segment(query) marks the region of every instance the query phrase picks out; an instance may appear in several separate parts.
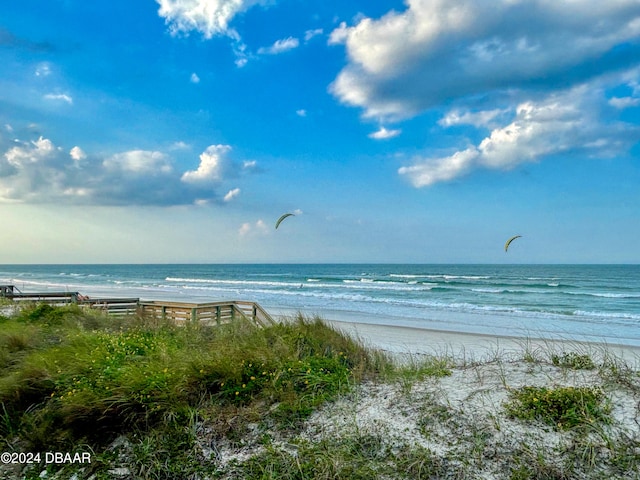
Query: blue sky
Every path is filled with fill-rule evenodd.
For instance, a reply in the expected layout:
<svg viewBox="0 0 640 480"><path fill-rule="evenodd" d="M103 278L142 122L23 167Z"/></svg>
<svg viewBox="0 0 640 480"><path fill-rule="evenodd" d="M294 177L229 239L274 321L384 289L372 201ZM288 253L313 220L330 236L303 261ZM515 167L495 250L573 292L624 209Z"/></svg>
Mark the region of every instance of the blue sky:
<svg viewBox="0 0 640 480"><path fill-rule="evenodd" d="M640 263L640 3L636 0L598 2L591 0L433 0L336 2L331 0L157 0L90 2L75 0L26 0L0 4L0 263L295 262ZM517 233L523 236L505 254L504 241ZM296 212L275 231L274 223L283 212Z"/></svg>

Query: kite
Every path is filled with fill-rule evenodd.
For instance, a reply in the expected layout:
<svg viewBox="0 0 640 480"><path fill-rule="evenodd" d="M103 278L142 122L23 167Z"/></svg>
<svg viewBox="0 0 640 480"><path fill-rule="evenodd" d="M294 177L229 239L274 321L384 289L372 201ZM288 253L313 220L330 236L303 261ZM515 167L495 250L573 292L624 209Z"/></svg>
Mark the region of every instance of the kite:
<svg viewBox="0 0 640 480"><path fill-rule="evenodd" d="M510 245L512 241L516 239L521 237L521 235L517 235L508 239L506 243L505 244L505 252L507 252Z"/></svg>
<svg viewBox="0 0 640 480"><path fill-rule="evenodd" d="M282 221L288 217L291 216L295 216L295 214L291 213L285 213L278 219L275 225L275 229L277 229Z"/></svg>

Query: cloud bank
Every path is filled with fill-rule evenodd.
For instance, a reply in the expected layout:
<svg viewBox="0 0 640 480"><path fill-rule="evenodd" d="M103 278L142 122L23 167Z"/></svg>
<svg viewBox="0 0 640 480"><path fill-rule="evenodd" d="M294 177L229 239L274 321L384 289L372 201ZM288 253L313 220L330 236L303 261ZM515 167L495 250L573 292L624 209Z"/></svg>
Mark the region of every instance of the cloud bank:
<svg viewBox="0 0 640 480"><path fill-rule="evenodd" d="M57 146L49 139L41 137L37 140L29 142L18 142L11 146L0 146L4 152L0 158L0 202L80 204L85 205L157 205L161 206L228 202L240 193L239 187L231 190L225 183L230 179L236 180L239 176L256 170L254 162L248 162L255 168L247 167L245 163L234 162L230 157L231 146L225 145L210 145L200 156L200 163L196 169L181 171L173 158L165 152L145 150L131 150L104 157L87 154L78 146L65 150Z"/></svg>
<svg viewBox="0 0 640 480"><path fill-rule="evenodd" d="M511 121L506 125L494 128L479 144L459 150L446 157L417 159L413 165L401 167L398 172L405 177L416 187L428 186L438 182L451 180L466 174L476 168L508 170L524 163L537 161L543 158L560 154L570 155L579 153L587 156L610 157L628 148L640 139L639 128L620 122L602 123L602 110L608 107L598 91L580 87L561 94L554 94L541 101L530 101L519 104L513 113ZM448 114L440 124L454 125L466 122L487 127L491 126L497 114L495 110L485 112Z"/></svg>
<svg viewBox="0 0 640 480"><path fill-rule="evenodd" d="M446 156L425 154L398 170L414 187L423 187L457 178L479 168L504 170L560 154L604 157L623 153L639 140L637 128L618 119L622 111L640 106L640 2L633 0L595 3L590 0L497 0L491 3L472 0L407 0L405 11L391 11L377 19L360 17L352 27L343 23L330 34L329 43L345 45L348 62L329 87L330 92L343 104L360 108L364 117L387 121L401 121L429 111L446 111L437 124L442 128L463 128L467 138L484 138L475 144L470 139ZM369 136L375 139L390 138L392 130L381 129Z"/></svg>
<svg viewBox="0 0 640 480"><path fill-rule="evenodd" d="M407 9L402 12L391 11L379 19L363 18L354 26L343 24L331 33L329 43L345 44L348 62L329 89L343 103L362 108L366 117L406 118L448 101L477 96L510 93L514 90L548 91L582 83L602 72L637 66L640 62L640 3L636 0L595 3L591 0L537 1L532 0L483 2L472 0L406 0Z"/></svg>

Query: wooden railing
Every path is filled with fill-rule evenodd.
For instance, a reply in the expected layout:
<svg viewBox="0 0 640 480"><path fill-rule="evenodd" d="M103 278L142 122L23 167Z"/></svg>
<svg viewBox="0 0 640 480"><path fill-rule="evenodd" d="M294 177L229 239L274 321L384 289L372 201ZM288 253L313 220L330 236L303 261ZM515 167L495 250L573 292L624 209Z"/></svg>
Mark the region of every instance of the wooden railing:
<svg viewBox="0 0 640 480"><path fill-rule="evenodd" d="M91 298L82 295L77 292L57 292L23 293L12 285L0 285L0 296L15 301L29 301L62 304L74 303L94 309L99 309L111 315L140 315L170 321L178 325L184 325L190 322L196 322L206 325L218 325L231 322L237 319L245 319L260 326L264 326L275 323L271 316L257 303L245 301L234 301L199 303L152 301L144 301L137 298Z"/></svg>
<svg viewBox="0 0 640 480"><path fill-rule="evenodd" d="M270 315L259 305L255 303L238 301L228 302L195 303L179 302L147 301L140 301L138 313L143 316L170 321L178 325L184 325L190 322L206 325L218 325L230 322L242 318L262 326L275 323Z"/></svg>
<svg viewBox="0 0 640 480"><path fill-rule="evenodd" d="M273 324L275 323L272 317L258 304L254 302L242 301L234 301L235 305L250 319L261 326L265 326L269 324Z"/></svg>
<svg viewBox="0 0 640 480"><path fill-rule="evenodd" d="M86 306L90 308L100 310L110 315L132 315L138 313L140 298L91 298L80 296L77 302L79 305Z"/></svg>
<svg viewBox="0 0 640 480"><path fill-rule="evenodd" d="M74 303L78 301L79 293L66 291L62 292L49 291L45 292L29 293L21 292L18 288L13 285L0 285L0 297L18 301L25 300L30 301L54 303Z"/></svg>

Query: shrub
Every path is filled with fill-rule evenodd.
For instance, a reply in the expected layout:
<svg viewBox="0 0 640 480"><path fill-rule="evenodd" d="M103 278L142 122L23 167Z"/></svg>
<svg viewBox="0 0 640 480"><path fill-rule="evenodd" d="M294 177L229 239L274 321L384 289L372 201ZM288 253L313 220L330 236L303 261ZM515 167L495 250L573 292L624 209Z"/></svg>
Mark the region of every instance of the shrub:
<svg viewBox="0 0 640 480"><path fill-rule="evenodd" d="M596 368L596 366L590 356L586 354L578 354L574 352L563 352L561 355L553 354L551 358L553 364L557 366L569 368L576 370L581 369L592 370Z"/></svg>
<svg viewBox="0 0 640 480"><path fill-rule="evenodd" d="M560 430L564 430L595 422L608 422L610 409L603 391L599 388L593 387L565 387L553 388L526 386L511 392L511 398L505 405L506 412L510 417L526 420L540 420Z"/></svg>

